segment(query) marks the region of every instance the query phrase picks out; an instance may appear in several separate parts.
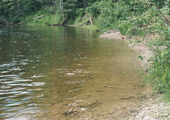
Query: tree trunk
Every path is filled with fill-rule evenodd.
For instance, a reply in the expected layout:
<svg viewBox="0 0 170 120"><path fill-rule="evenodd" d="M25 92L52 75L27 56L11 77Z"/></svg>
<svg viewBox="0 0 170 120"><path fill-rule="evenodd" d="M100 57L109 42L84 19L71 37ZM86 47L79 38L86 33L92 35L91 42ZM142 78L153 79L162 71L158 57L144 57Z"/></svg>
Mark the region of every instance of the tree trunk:
<svg viewBox="0 0 170 120"><path fill-rule="evenodd" d="M83 0L84 4L86 8L89 6L86 0Z"/></svg>
<svg viewBox="0 0 170 120"><path fill-rule="evenodd" d="M83 0L84 4L86 8L89 6L86 0ZM92 26L93 24L93 22L91 17L90 15L89 20L91 24Z"/></svg>
<svg viewBox="0 0 170 120"><path fill-rule="evenodd" d="M60 7L62 14L63 12L63 0L60 0Z"/></svg>
<svg viewBox="0 0 170 120"><path fill-rule="evenodd" d="M93 25L93 22L91 16L89 18L91 25Z"/></svg>

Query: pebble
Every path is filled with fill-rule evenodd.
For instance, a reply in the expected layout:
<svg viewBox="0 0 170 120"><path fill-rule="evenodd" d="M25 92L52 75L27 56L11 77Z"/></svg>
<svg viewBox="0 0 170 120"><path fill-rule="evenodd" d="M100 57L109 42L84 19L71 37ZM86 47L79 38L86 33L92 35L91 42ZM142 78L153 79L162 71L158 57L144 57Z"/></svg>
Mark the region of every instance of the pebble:
<svg viewBox="0 0 170 120"><path fill-rule="evenodd" d="M161 108L162 107L165 106L165 103L160 103Z"/></svg>
<svg viewBox="0 0 170 120"><path fill-rule="evenodd" d="M150 116L146 116L142 119L145 120L156 120L152 117Z"/></svg>
<svg viewBox="0 0 170 120"><path fill-rule="evenodd" d="M170 102L168 103L163 102L159 103L158 101L160 100L158 98L154 100L152 99L147 100L147 102L143 102L141 106L141 109L140 109L138 114L136 115L133 114L131 117L129 115L128 119L133 120L165 120L163 119L168 120L170 117Z"/></svg>
<svg viewBox="0 0 170 120"><path fill-rule="evenodd" d="M139 116L135 116L136 119L139 119L141 117Z"/></svg>

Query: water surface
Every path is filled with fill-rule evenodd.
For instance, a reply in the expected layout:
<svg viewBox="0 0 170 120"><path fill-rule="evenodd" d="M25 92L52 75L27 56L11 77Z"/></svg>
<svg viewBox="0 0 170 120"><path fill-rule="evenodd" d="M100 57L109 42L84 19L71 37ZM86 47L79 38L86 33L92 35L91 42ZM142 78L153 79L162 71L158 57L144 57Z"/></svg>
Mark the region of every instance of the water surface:
<svg viewBox="0 0 170 120"><path fill-rule="evenodd" d="M81 119L92 119L99 118L106 115L114 115L114 111L121 107L125 107L126 102L121 100L128 98L133 97L142 92L141 88L136 85L139 83L141 77L140 72L140 65L136 59L139 53L135 52L127 46L126 42L122 41L105 39L98 37L99 33L81 28L67 27L22 26L17 27L5 27L0 29L0 119L9 120L55 120L62 119L60 120Z"/></svg>

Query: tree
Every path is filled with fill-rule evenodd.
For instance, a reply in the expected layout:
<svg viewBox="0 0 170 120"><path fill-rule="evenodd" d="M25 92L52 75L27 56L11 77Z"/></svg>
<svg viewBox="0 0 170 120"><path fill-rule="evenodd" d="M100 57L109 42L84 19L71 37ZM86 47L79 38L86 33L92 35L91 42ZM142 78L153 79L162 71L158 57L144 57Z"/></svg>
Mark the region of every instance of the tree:
<svg viewBox="0 0 170 120"><path fill-rule="evenodd" d="M84 4L86 8L89 6L86 0L83 0Z"/></svg>
<svg viewBox="0 0 170 120"><path fill-rule="evenodd" d="M44 6L50 5L49 4L53 1L49 0L0 0L0 21L1 21L6 24L13 24L18 23L24 19L25 19L25 15L30 14L28 13L34 12L39 10Z"/></svg>

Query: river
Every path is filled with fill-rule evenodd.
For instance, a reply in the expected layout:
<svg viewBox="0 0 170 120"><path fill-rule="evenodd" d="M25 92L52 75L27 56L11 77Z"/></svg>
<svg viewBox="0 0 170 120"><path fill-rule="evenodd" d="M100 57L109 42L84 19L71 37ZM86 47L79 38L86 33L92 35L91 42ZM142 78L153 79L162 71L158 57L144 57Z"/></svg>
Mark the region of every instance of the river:
<svg viewBox="0 0 170 120"><path fill-rule="evenodd" d="M141 68L140 63L136 60L139 53L129 48L125 41L115 40L111 40L98 37L100 33L78 27L59 27L37 26L14 26L12 27L4 27L0 28L0 119L5 120L49 120L94 119L107 119L109 115L113 117L115 115L119 116L123 108L127 108L137 101L135 98L143 92L143 88L139 85L142 78Z"/></svg>

